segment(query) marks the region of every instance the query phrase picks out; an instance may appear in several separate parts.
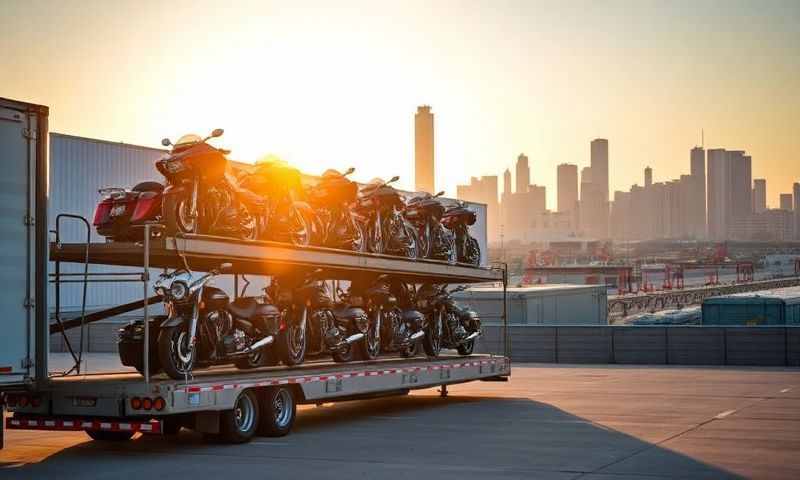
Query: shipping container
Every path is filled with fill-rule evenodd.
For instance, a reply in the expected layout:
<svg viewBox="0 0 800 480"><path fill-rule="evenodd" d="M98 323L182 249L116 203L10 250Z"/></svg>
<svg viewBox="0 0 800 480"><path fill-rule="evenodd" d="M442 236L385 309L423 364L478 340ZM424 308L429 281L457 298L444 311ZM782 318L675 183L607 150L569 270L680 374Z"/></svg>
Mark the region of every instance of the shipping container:
<svg viewBox="0 0 800 480"><path fill-rule="evenodd" d="M607 325L607 294L605 285L547 284L527 287L508 287L507 292L507 301L506 305L509 324L516 325ZM502 287L474 287L454 295L458 301L471 307L479 314L484 325L500 324L502 316L502 300L503 291Z"/></svg>
<svg viewBox="0 0 800 480"><path fill-rule="evenodd" d="M0 158L2 162L3 174L0 180L0 276L4 280L0 295L0 308L3 313L0 338L0 386L27 384L47 377L47 350L46 337L38 334L47 328L46 308L47 234L47 142L49 111L47 107L0 98Z"/></svg>
<svg viewBox="0 0 800 480"><path fill-rule="evenodd" d="M702 303L702 325L709 325L754 326L771 325L800 325L800 286L765 291L741 293L709 298Z"/></svg>

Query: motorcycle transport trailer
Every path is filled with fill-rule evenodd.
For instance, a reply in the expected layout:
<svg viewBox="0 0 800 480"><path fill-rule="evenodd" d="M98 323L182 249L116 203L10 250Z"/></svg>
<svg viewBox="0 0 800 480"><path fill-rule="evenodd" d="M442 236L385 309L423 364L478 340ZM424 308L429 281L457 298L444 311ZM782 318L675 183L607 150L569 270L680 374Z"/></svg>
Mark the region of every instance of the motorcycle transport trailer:
<svg viewBox="0 0 800 480"><path fill-rule="evenodd" d="M137 432L169 435L184 426L234 442L246 441L256 432L265 435L285 435L292 428L297 404L328 402L406 393L411 390L441 386L444 395L447 385L477 380L506 379L510 373L508 355L441 356L437 358L383 358L367 362L309 362L295 368L267 367L243 372L227 366L197 372L182 381L149 374L149 308L158 298L149 296L149 269L190 267L196 271L206 271L228 262L238 274L270 275L292 269L320 269L334 279L346 279L357 272L387 273L410 282L463 283L506 282L505 268L483 268L311 247L301 248L273 242L245 242L222 238L190 235L178 238L153 238L146 232L142 243L89 243L62 244L58 232L63 221L86 221L78 216L58 215L54 239L47 231L47 108L0 99L0 145L7 178L19 182L19 205L6 202L2 215L4 224L19 223L19 236L3 236L3 248L20 254L14 278L4 278L3 304L4 316L0 358L0 390L3 394L3 406L14 413L0 425L12 429L85 430L93 439L127 440ZM71 328L85 328L87 323L137 309L144 309L144 376L135 373L79 374L51 376L47 368L49 334ZM143 284L143 300L87 314L84 308L79 318L61 321L59 299L61 283L71 282L83 284L137 280ZM49 325L46 293L48 257L55 263L53 308L57 324ZM88 264L141 267L138 273L89 273ZM60 273L61 262L84 264L83 273ZM77 346L79 360L84 347Z"/></svg>

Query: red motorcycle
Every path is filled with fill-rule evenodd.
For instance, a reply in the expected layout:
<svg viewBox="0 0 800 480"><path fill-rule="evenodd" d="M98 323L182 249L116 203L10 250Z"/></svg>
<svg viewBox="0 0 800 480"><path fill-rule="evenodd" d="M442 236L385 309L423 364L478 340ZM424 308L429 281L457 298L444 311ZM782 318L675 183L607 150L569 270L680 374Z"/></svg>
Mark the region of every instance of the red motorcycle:
<svg viewBox="0 0 800 480"><path fill-rule="evenodd" d="M253 240L259 236L257 219L252 212L263 208L264 199L240 187L234 179L229 178L227 155L230 151L214 147L206 142L211 138L221 137L223 129L215 129L210 136L203 138L194 134L184 135L174 144L168 139L161 140L163 146L172 146L172 151L156 163L156 168L167 180L168 185L163 193L162 219L168 235L184 233L207 234Z"/></svg>
<svg viewBox="0 0 800 480"><path fill-rule="evenodd" d="M144 229L140 227L146 222L159 222L161 215L164 186L158 182L149 181L139 183L129 190L122 188L112 187L98 190L103 197L97 206L94 215L93 224L99 234L109 241L139 241L143 239ZM160 235L158 231L154 230L153 235Z"/></svg>
<svg viewBox="0 0 800 480"><path fill-rule="evenodd" d="M358 197L358 185L346 177L355 170L350 168L343 173L330 169L324 172L318 184L309 190L309 199L316 213L321 229L320 244L328 247L362 252L366 250L366 241L363 228L356 215L351 209Z"/></svg>

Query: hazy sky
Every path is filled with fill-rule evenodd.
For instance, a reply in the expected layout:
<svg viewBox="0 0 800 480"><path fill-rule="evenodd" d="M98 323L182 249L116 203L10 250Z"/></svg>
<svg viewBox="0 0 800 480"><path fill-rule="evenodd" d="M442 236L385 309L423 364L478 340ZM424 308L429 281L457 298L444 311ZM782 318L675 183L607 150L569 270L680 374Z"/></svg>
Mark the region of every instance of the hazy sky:
<svg viewBox="0 0 800 480"><path fill-rule="evenodd" d="M403 187L413 184L413 114L418 104L431 104L436 115L437 186L451 193L471 175L501 174L521 151L530 156L533 182L548 186L548 207L555 208L555 165L565 162L588 165L591 138L609 137L611 189L627 189L634 182L642 183L642 169L650 164L657 182L688 173L690 148L699 142L704 127L706 146L747 150L753 157L753 177L766 177L770 206L800 178L800 1L555 1L416 2L116 1L0 1L0 95L50 105L53 131L147 145L157 145L162 137L226 128L221 144L233 150L233 158L249 161L273 152L313 174L330 167L356 166L358 180L400 174Z"/></svg>

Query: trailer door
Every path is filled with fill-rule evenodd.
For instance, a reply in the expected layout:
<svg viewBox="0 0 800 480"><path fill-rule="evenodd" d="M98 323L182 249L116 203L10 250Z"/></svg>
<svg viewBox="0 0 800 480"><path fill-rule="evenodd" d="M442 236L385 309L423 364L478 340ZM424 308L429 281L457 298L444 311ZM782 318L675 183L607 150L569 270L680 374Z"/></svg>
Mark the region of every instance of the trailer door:
<svg viewBox="0 0 800 480"><path fill-rule="evenodd" d="M35 241L34 221L35 189L34 177L36 166L36 117L25 112L11 108L5 104L0 107L0 188L0 387L22 383L31 377L33 362L34 297L35 285L33 256Z"/></svg>

